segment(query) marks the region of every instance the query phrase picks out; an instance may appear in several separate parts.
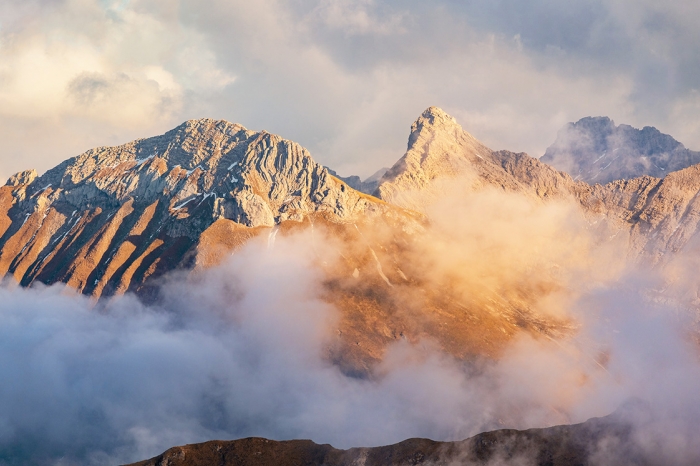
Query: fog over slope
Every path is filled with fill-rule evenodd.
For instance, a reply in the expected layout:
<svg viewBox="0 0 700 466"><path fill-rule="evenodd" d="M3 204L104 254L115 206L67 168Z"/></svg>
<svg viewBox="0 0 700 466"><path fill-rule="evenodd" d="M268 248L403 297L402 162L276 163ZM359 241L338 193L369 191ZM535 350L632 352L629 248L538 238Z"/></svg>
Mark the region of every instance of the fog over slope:
<svg viewBox="0 0 700 466"><path fill-rule="evenodd" d="M401 163L410 166L426 146L423 174L442 163L457 168L450 176L418 179L432 184L405 197L423 210L397 229L377 220L363 224L323 222L314 217L317 204L311 204L294 228L260 226L235 252L216 250L221 263L163 274L152 285L160 290L148 305L129 293L96 300L63 285L20 287L9 277L0 288L0 380L11 382L0 384L0 464L122 464L151 457L174 445L218 439L260 436L275 439L308 438L340 448L389 444L414 436L456 441L495 428L530 428L577 422L610 413L632 396L647 402L653 414L640 420L632 441L677 465L697 459L700 370L696 337L698 255L691 254L695 224L688 214L677 220L689 230L678 247L691 246L677 254L672 248L653 268L628 248L674 222L676 205L665 193L686 182L681 201L692 203L693 171L684 171L655 190L668 204L656 203L652 215L637 217L637 237L618 229L613 200L624 206L625 186L612 186L606 209L586 210L601 193L522 154L494 152L478 144L481 152L441 157L468 137L455 123L447 127L456 144L427 123L434 117L448 121L448 115L430 108L416 124L415 142ZM364 314L371 338L357 340L346 320L354 316L334 292L351 300L373 295L383 306ZM354 354L383 334L377 359L362 372L347 370L337 355ZM332 192L387 212L400 211L377 199L355 193L317 168ZM412 172L393 169L383 178L392 182L392 193ZM458 353L465 341L491 351ZM397 257L382 249L393 244L401 251ZM354 256L360 248L369 259L363 263ZM466 341L454 330L475 332Z"/></svg>
<svg viewBox="0 0 700 466"><path fill-rule="evenodd" d="M653 290L658 283L652 273L628 273L616 282L583 279L566 282L576 299L563 299L555 309L580 325L571 336L558 341L524 336L515 340L498 360L466 363L447 356L427 340L414 345L400 340L389 348L384 360L370 378L355 378L345 375L325 357L337 338L332 329L338 314L321 296L322 264L338 260L333 239L307 233L277 237L270 246L265 237L250 243L220 266L191 277L170 278L162 304L146 307L128 294L98 305L62 287L24 289L5 283L0 300L2 379L13 382L1 385L0 456L9 464L110 464L148 458L174 445L220 438L259 436L277 439L306 438L340 447L381 445L413 437L454 440L499 427L523 428L581 421L591 416L607 414L632 395L652 403L657 420L642 431L640 440L675 455L696 453L699 368L696 349L687 337L686 316L676 308L641 297L638 290ZM463 266L462 284L468 285L483 270L486 281L510 280L517 269L507 269L508 252L520 251L524 267L536 265L523 249L542 231L522 229L509 238L488 238L502 230L497 214L471 240L483 234L483 243L471 244L470 249L498 247L503 251L502 277L481 262L431 265L440 274ZM561 266L571 271L581 264L572 259ZM484 199L483 209L494 208Z"/></svg>

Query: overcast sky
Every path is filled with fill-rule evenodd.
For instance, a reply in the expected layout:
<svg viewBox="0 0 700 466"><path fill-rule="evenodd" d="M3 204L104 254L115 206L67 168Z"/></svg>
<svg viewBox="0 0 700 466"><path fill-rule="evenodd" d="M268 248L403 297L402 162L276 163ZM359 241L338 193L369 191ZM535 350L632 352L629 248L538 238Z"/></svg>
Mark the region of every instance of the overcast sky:
<svg viewBox="0 0 700 466"><path fill-rule="evenodd" d="M0 178L32 166L40 172L91 147L116 144L165 132L187 119L207 117L228 119L255 130L267 130L305 145L319 162L333 167L342 175L367 175L399 158L404 152L411 123L427 106L438 105L457 118L465 129L494 149L509 149L541 156L562 125L585 116L607 115L619 123L656 126L695 150L700 150L700 2L689 0L662 2L647 0L436 0L431 2L408 0L0 0Z"/></svg>

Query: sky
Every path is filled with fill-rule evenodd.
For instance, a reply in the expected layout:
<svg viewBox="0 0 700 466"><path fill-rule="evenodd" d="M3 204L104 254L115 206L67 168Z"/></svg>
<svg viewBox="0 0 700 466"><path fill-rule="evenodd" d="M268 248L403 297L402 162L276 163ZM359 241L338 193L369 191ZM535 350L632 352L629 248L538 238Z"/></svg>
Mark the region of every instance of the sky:
<svg viewBox="0 0 700 466"><path fill-rule="evenodd" d="M238 122L251 129L269 131L305 145L317 160L344 175L368 176L381 167L391 165L404 153L411 124L427 106L437 105L458 119L464 128L493 149L507 149L541 156L564 124L586 116L607 116L639 128L648 124L674 136L691 149L700 150L700 27L700 3L689 0L661 2L649 0L438 0L430 2L386 0L210 0L3 0L0 4L0 178L33 167L40 173L69 157L96 146L113 145L160 134L189 119L209 117Z"/></svg>

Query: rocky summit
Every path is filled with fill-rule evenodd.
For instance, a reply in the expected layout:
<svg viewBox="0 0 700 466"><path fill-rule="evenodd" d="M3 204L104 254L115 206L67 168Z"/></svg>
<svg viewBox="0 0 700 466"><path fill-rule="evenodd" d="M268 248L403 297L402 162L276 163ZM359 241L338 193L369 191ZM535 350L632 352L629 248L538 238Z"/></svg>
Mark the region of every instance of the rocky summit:
<svg viewBox="0 0 700 466"><path fill-rule="evenodd" d="M323 215L336 222L349 222L361 215L365 216L380 212L384 207L378 200L353 190L314 161L302 146L266 132L253 132L237 124L205 119L187 122L162 136L135 141L121 146L97 148L66 161L39 177L32 170L13 175L0 191L0 273L11 275L23 285L63 282L81 292L95 296L141 290L147 280L177 268L188 267L205 232L219 220L229 220L247 232L276 225L287 220L300 221L310 214Z"/></svg>
<svg viewBox="0 0 700 466"><path fill-rule="evenodd" d="M536 159L526 154L491 150L468 133L450 116L440 109L432 107L424 112L412 126L407 152L382 178L375 194L389 203L419 211L445 194L445 180L452 179L474 192L493 187L539 202L549 202L555 200L568 200L578 204L592 226L603 222L609 227L611 236L622 236L629 257L654 263L663 262L669 253L695 247L699 225L697 219L700 214L700 165L691 165L692 158L681 145L666 144L686 154L681 161L674 161L681 169L664 171L664 178L642 175L628 179L616 179L605 185L592 185L544 163L548 158ZM626 146L621 142L621 151L632 152L636 146ZM660 135L661 139L668 140L668 136Z"/></svg>
<svg viewBox="0 0 700 466"><path fill-rule="evenodd" d="M648 126L640 130L624 124L617 125L608 117L586 117L577 122L568 124L560 130L555 141L546 151L540 160L572 175L574 179L592 183L604 184L616 180L625 180L645 176L663 178L669 173L700 163L700 152L690 151L672 137Z"/></svg>

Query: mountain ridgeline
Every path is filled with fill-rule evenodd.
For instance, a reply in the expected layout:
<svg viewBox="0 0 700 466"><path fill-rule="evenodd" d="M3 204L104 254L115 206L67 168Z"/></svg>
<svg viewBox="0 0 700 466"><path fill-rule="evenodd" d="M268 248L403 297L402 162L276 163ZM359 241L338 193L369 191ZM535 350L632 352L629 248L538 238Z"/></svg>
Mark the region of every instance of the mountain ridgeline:
<svg viewBox="0 0 700 466"><path fill-rule="evenodd" d="M313 160L307 151L297 144L265 132L258 133L224 121L199 120L187 122L164 135L119 146L93 149L61 164L39 177L32 170L12 176L2 190L0 272L13 275L22 285L62 282L86 294L96 296L140 290L146 281L176 268L191 266L196 248L206 231L219 220L226 219L242 229L242 235L289 220L300 221L310 214L327 215L337 222L384 209L377 200L350 189Z"/></svg>
<svg viewBox="0 0 700 466"><path fill-rule="evenodd" d="M435 242L425 208L443 196L446 183L457 183L466 195L492 189L536 205L567 201L577 206L590 225L605 225L606 235L622 242L628 258L662 264L669 253L695 248L700 216L700 166L691 166L659 178L647 176L592 186L523 153L491 150L470 135L446 112L431 106L412 124L407 151L378 181L373 196L358 191L314 161L306 149L271 133L251 131L237 124L213 120L189 121L163 135L118 146L92 149L38 176L31 170L13 175L0 190L0 271L23 285L63 283L93 298L133 292L148 300L157 300L161 279L173 270L195 271L215 265L254 237L302 230L313 225L341 241L343 263L324 270L326 299L341 311L337 342L329 357L349 373L366 374L382 359L386 346L399 338L417 342L426 337L437 340L445 351L459 358L495 357L514 336L524 332L556 338L570 332L570 321L539 315L533 307L544 291L559 287L549 272L501 284L457 293L449 273L439 278L419 263L427 257L426 246Z"/></svg>

